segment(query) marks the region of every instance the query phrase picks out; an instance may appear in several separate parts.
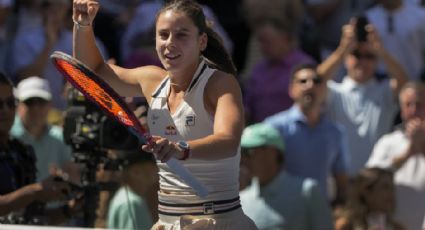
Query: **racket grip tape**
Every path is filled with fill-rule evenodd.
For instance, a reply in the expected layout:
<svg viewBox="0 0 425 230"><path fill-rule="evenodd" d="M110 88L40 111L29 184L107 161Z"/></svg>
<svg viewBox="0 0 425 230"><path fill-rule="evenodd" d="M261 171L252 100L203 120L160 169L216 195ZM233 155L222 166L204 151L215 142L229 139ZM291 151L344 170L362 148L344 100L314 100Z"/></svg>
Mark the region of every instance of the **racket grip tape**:
<svg viewBox="0 0 425 230"><path fill-rule="evenodd" d="M170 160L166 162L169 168L171 169L196 192L198 196L202 197L202 198L207 196L209 192L208 191L206 187L196 178L178 161L174 158L171 158Z"/></svg>
<svg viewBox="0 0 425 230"><path fill-rule="evenodd" d="M209 192L208 191L206 187L189 171L176 159L172 158L166 162L169 168L191 187L197 194L199 196L203 198L207 196ZM153 145L155 144L154 140L152 136L146 133L132 129L129 130L134 133L139 139L142 142L149 145Z"/></svg>

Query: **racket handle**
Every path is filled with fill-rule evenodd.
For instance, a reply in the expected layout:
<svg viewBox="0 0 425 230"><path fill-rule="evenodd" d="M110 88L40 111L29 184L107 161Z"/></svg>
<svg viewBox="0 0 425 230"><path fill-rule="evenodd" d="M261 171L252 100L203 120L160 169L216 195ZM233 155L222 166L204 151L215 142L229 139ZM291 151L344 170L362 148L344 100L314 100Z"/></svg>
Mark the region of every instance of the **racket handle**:
<svg viewBox="0 0 425 230"><path fill-rule="evenodd" d="M192 188L197 194L199 196L203 198L207 196L209 192L208 191L206 187L189 171L177 160L174 158L172 158L166 162L169 168L176 174ZM148 134L142 134L142 132L137 133L136 131L136 135L143 141L144 140L149 145L154 145L155 143L152 136Z"/></svg>
<svg viewBox="0 0 425 230"><path fill-rule="evenodd" d="M166 162L170 169L171 169L183 180L192 188L194 189L198 196L202 197L206 197L209 193L206 187L196 178L178 161L174 158L171 158L170 160Z"/></svg>

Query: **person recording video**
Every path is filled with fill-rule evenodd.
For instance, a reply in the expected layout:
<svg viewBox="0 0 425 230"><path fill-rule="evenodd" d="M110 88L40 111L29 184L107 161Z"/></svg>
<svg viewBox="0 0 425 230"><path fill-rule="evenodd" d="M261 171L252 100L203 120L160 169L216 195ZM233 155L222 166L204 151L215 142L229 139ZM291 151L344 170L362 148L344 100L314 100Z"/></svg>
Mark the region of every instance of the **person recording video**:
<svg viewBox="0 0 425 230"><path fill-rule="evenodd" d="M69 206L67 205L60 207L64 212L56 210L44 210L44 202L53 201L65 201L66 195L70 193L70 188L68 184L57 180L58 172L56 172L39 182L36 182L36 157L33 148L10 136L9 132L12 126L15 116L16 100L13 94L13 86L10 80L2 73L0 73L0 175L2 175L0 179L0 223L13 224L32 224L57 223L66 219L69 213Z"/></svg>
<svg viewBox="0 0 425 230"><path fill-rule="evenodd" d="M390 131L397 111L397 94L408 78L404 68L384 47L377 30L363 18L360 17L352 20L342 28L342 35L339 47L325 60L318 66L318 73L328 81L328 96L326 112L332 120L344 126L348 137L348 143L351 161L351 176L356 175L365 164L373 148L373 144L384 134ZM378 64L381 60L389 69L385 74L389 77L377 76ZM332 79L337 78L337 71L343 63L347 72L342 81L338 82Z"/></svg>

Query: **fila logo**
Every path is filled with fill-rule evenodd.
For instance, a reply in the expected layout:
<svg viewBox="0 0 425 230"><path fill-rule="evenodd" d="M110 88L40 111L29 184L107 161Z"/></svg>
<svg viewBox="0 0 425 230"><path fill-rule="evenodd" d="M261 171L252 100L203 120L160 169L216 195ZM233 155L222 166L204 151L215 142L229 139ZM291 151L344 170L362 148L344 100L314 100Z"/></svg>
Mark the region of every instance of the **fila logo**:
<svg viewBox="0 0 425 230"><path fill-rule="evenodd" d="M186 116L185 125L188 126L194 126L195 124L195 116L193 115L188 115L190 116Z"/></svg>

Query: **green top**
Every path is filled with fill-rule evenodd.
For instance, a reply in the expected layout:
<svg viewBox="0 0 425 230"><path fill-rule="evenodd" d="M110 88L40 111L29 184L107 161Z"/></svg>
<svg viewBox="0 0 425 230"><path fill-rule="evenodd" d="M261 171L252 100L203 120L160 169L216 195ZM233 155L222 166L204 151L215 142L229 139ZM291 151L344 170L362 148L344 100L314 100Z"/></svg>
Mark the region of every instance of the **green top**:
<svg viewBox="0 0 425 230"><path fill-rule="evenodd" d="M153 225L153 220L147 204L142 197L133 192L130 188L126 187L121 187L116 193L112 199L109 205L107 224L107 228L118 229L125 229L150 230Z"/></svg>

